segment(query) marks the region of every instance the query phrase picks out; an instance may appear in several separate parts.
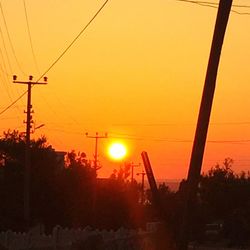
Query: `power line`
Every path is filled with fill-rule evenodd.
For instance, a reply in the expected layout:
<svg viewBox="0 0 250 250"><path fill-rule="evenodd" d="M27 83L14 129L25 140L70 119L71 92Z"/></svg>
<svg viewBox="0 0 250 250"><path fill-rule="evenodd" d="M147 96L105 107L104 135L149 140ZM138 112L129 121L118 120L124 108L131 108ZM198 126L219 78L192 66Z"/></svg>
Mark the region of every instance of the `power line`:
<svg viewBox="0 0 250 250"><path fill-rule="evenodd" d="M19 68L25 76L24 70L23 72L22 68L23 67L21 67L16 55L14 47L11 39L10 36L7 24L4 13L3 8L0 0L0 6L1 12L4 22L5 27L7 34L8 39L10 44L11 50L13 54L17 64Z"/></svg>
<svg viewBox="0 0 250 250"><path fill-rule="evenodd" d="M0 70L4 73L2 75L1 73L1 78L3 83L4 89L5 87L5 92L6 92L10 100L10 102L13 102L13 99L11 95L12 94L14 93L11 91L9 91L8 82L9 84L8 79L8 75L6 67L4 58L2 52L1 48L0 50L0 54L2 58L3 66L4 67L3 69L1 64L0 66ZM17 111L21 112L20 111L19 107L15 107L19 110ZM17 112L17 117L20 118L19 113L18 114ZM19 96L20 94L17 90L18 94Z"/></svg>
<svg viewBox="0 0 250 250"><path fill-rule="evenodd" d="M26 91L22 94L14 101L8 106L3 110L0 112L0 116L1 115L7 111L7 110L13 106L24 96L25 96L28 91Z"/></svg>
<svg viewBox="0 0 250 250"><path fill-rule="evenodd" d="M30 28L29 23L28 15L27 11L26 2L27 1L23 0L23 2L25 14L27 28L29 39L29 41L31 49L34 62L36 68L38 73L40 74L40 72L36 57L34 50L33 43L32 41Z"/></svg>
<svg viewBox="0 0 250 250"><path fill-rule="evenodd" d="M3 19L9 42L11 49L17 64L19 67L22 72L22 68L21 68L16 55L13 44L11 40L10 36L6 19L4 13L2 5L0 0L0 6L1 12ZM3 44L4 49L6 56L7 61L9 69L11 74L13 73L12 71L12 67L8 53L4 37L3 32L0 26L0 31ZM0 51L2 58L4 70L5 70L5 74L3 74L7 76L9 75L7 69L5 62L4 56L3 55L1 51ZM13 102L13 98L10 95L10 93L8 87L8 79L3 81L6 83L7 93L9 97L11 102ZM20 95L20 93L17 88L17 94Z"/></svg>
<svg viewBox="0 0 250 250"><path fill-rule="evenodd" d="M187 2L197 4L207 4L212 5L219 6L219 3L206 1L202 1L188 0L177 0L175 1ZM243 8L250 8L250 5L246 5L232 4L232 7Z"/></svg>
<svg viewBox="0 0 250 250"><path fill-rule="evenodd" d="M12 75L12 72L13 74L12 68L9 57L7 50L5 41L3 33L1 26L0 27L0 32L3 44L3 46L6 56L9 69ZM6 67L6 71L7 73L7 69Z"/></svg>
<svg viewBox="0 0 250 250"><path fill-rule="evenodd" d="M0 54L2 58L3 63L3 67L4 67L3 69L1 64L0 66L0 70L4 73L0 75L1 81L2 79L3 87L5 88L5 92L9 98L10 102L13 102L13 98L12 97L13 93L11 88L9 88L8 76L7 75L6 71L6 67L3 55L1 49L0 50ZM19 113L20 113L20 111L19 107L16 107L16 108L19 112L17 112L17 117L20 119ZM18 95L20 94L19 92Z"/></svg>
<svg viewBox="0 0 250 250"><path fill-rule="evenodd" d="M55 65L66 53L73 45L79 38L83 33L89 26L94 20L106 5L107 4L109 0L106 0L103 4L94 15L90 20L83 28L78 34L66 48L58 57L51 65L40 77L38 80L38 81L48 73Z"/></svg>
<svg viewBox="0 0 250 250"><path fill-rule="evenodd" d="M121 127L119 126L125 127L123 126L130 127L166 127L187 126L191 126L195 125L195 123L189 122L178 123L176 122L171 123L169 122L161 122L157 123L116 123L111 125L116 126ZM234 121L230 122L211 122L210 125L215 126L223 126L230 125L234 126L239 125L250 125L250 121Z"/></svg>
<svg viewBox="0 0 250 250"><path fill-rule="evenodd" d="M94 20L101 11L105 6L109 0L106 0L103 4L98 10L95 14L90 20L83 28L78 34L66 48L60 55L51 65L40 77L37 81L38 81L50 71L53 67L64 55L73 45L78 39L82 34ZM79 124L76 119L74 119L70 114L69 116L73 121L79 125ZM25 0L23 0L24 2L25 5ZM57 100L58 98L56 94ZM55 112L54 112L54 113L58 114ZM1 116L1 112L0 114Z"/></svg>
<svg viewBox="0 0 250 250"><path fill-rule="evenodd" d="M172 143L192 143L193 141L194 140L188 139L172 139L161 137L143 136L139 136L121 133L114 133L110 132L108 138L123 139L132 140L151 141L161 142ZM236 140L210 140L206 141L209 143L218 144L241 144L241 145L250 143L250 139L238 139ZM48 127L47 130L54 131L62 133L69 134L82 135L82 132L58 128L54 128Z"/></svg>
<svg viewBox="0 0 250 250"><path fill-rule="evenodd" d="M161 137L142 136L139 136L126 134L112 133L111 131L109 138L120 138L132 140L147 140L163 142L174 143L190 143L194 141L190 139L172 139ZM240 139L236 140L209 140L206 142L210 143L227 144L237 144L250 143L250 139Z"/></svg>
<svg viewBox="0 0 250 250"><path fill-rule="evenodd" d="M103 4L94 15L90 20L78 34L66 48L60 55L51 65L37 80L36 82L40 81L55 65L66 53L73 45L83 33L94 20L102 10L108 2L110 0L106 0ZM14 101L3 110L0 113L0 115L7 111L10 108L18 101L28 92L26 91L23 93Z"/></svg>
<svg viewBox="0 0 250 250"><path fill-rule="evenodd" d="M58 102L63 110L65 111L64 114L66 113L68 117L68 119L72 120L74 123L71 124L76 124L82 131L82 126L72 115L70 111L71 111L73 107L68 107L68 105L66 105L61 101L56 92L52 91L53 99L58 101ZM45 103L46 101L47 106L49 106L51 112L55 115L59 117L58 110L56 112L46 99L45 97L41 96L40 96L44 101Z"/></svg>
<svg viewBox="0 0 250 250"><path fill-rule="evenodd" d="M248 12L240 12L235 10L231 10L231 12L241 15L250 15L250 13Z"/></svg>
<svg viewBox="0 0 250 250"><path fill-rule="evenodd" d="M206 7L215 8L217 9L219 4L214 2L204 1L187 0L175 0L181 2L185 2L195 4ZM231 9L231 12L241 15L250 15L250 13L248 12L243 12L237 11L233 9ZM250 6L248 5L232 5L232 7L237 8L250 8Z"/></svg>

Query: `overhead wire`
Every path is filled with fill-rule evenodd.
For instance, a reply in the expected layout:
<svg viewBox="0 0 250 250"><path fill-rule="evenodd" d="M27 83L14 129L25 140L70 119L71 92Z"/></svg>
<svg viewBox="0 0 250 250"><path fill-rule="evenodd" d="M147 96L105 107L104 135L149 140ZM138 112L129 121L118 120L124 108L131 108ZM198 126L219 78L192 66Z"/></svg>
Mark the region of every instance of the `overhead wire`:
<svg viewBox="0 0 250 250"><path fill-rule="evenodd" d="M188 139L172 139L161 137L143 136L132 135L123 133L118 133L110 132L109 134L109 138L123 139L134 140L145 140L162 142L175 143L192 143L193 141L194 140ZM227 143L233 144L246 143L250 143L250 139L240 139L238 140L209 140L206 142L211 143L216 143L229 144Z"/></svg>
<svg viewBox="0 0 250 250"><path fill-rule="evenodd" d="M70 110L71 108L66 105L61 101L56 92L53 93L54 98L55 98L63 109L64 110L67 112L67 115L70 120L74 122L74 124L78 124L76 125L80 127L82 126L71 114Z"/></svg>
<svg viewBox="0 0 250 250"><path fill-rule="evenodd" d="M0 53L2 60L2 64L3 66L2 71L3 75L7 76L8 77L11 75L9 74L8 73L5 61L3 53L0 47Z"/></svg>
<svg viewBox="0 0 250 250"><path fill-rule="evenodd" d="M161 122L157 123L116 123L112 124L112 126L125 127L123 126L130 127L170 127L175 126L173 127L180 126L191 126L196 125L195 123L191 122L174 122L170 123L166 122ZM227 122L210 122L210 125L213 126L221 126L230 125L234 126L243 125L250 125L250 121L238 121L234 122L234 121L229 122L225 121Z"/></svg>
<svg viewBox="0 0 250 250"><path fill-rule="evenodd" d="M106 0L101 6L98 10L93 16L90 20L83 28L78 34L65 49L57 58L48 68L40 77L37 81L38 81L44 77L60 60L73 45L79 38L83 33L95 19L102 10L105 7L109 0Z"/></svg>
<svg viewBox="0 0 250 250"><path fill-rule="evenodd" d="M67 52L79 38L83 33L95 19L102 10L105 7L109 0L106 0L101 6L98 10L89 21L81 30L78 34L64 50L56 59L44 73L38 78L37 82L45 76L57 63ZM73 116L68 113L68 115L72 121L79 125L79 123L75 118L74 120ZM55 95L57 98L58 99L57 95ZM51 110L53 110L52 108ZM56 113L55 111L54 113Z"/></svg>
<svg viewBox="0 0 250 250"><path fill-rule="evenodd" d="M139 136L121 133L108 132L108 136L109 134L108 138L115 139L122 139L133 140L152 141L160 142L173 143L191 143L194 141L190 139L171 139L162 137L142 136L144 135ZM210 143L225 144L230 144L245 145L246 143L250 143L250 139L240 139L236 140L209 140L206 142ZM48 128L48 130L55 131L68 134L72 134L83 135L84 133L77 131L61 129L62 128Z"/></svg>
<svg viewBox="0 0 250 250"><path fill-rule="evenodd" d="M6 66L4 56L0 47L0 55L2 59L2 65L0 65L0 69L3 73L2 75L1 73L2 84L5 89L5 93L7 93L7 95L10 101L13 102L12 94L10 90L8 84L8 80L7 80L8 75ZM2 66L3 64L3 68Z"/></svg>
<svg viewBox="0 0 250 250"><path fill-rule="evenodd" d="M22 97L26 95L27 91L24 92L15 100L13 102L0 112L0 116L1 115L6 112L6 111L17 103Z"/></svg>
<svg viewBox="0 0 250 250"><path fill-rule="evenodd" d="M13 74L12 67L10 61L10 60L6 46L6 45L3 33L1 26L0 24L0 33L3 45L3 46L5 53L5 57L6 55L7 62L10 72L10 74ZM9 73L7 70L7 66L6 68L6 73L7 71L9 75Z"/></svg>
<svg viewBox="0 0 250 250"><path fill-rule="evenodd" d="M6 78L5 74L1 74L0 76L1 82L1 84L2 82L1 87L3 86L5 91L3 92L7 93L7 95L10 101L12 102L13 100L10 93L8 86L8 84L6 84ZM1 64L0 66L0 70L3 71L2 66ZM0 49L0 53L2 57L2 53Z"/></svg>
<svg viewBox="0 0 250 250"><path fill-rule="evenodd" d="M9 74L8 74L6 65L4 56L1 49L0 47L0 55L2 59L3 69L1 64L0 69L3 73L1 76L2 82L5 89L8 97L11 102L13 102L13 96L12 98L13 93L9 88L9 83L8 78ZM11 65L9 60L8 54L6 49L5 53L6 52L8 64ZM18 107L15 108L20 112L20 108ZM1 35L4 35L2 33L1 26L0 29ZM20 118L19 114L17 112L17 117ZM3 36L2 36L3 40L4 42L4 40ZM20 95L19 91L18 94L19 95ZM6 48L5 45L4 48Z"/></svg>
<svg viewBox="0 0 250 250"><path fill-rule="evenodd" d="M95 19L102 10L105 7L109 0L106 0L101 6L98 10L93 16L90 20L83 28L78 34L72 41L65 49L48 68L37 80L36 82L37 82L43 78L59 61L73 45L79 38L83 33ZM0 115L4 113L9 109L16 103L24 96L25 96L28 91L25 91L15 100L3 110L0 113Z"/></svg>
<svg viewBox="0 0 250 250"><path fill-rule="evenodd" d="M82 34L94 20L97 16L102 10L108 2L110 0L106 0L103 4L94 15L90 20L78 34L66 48L56 59L44 73L38 78L37 82L49 72L56 64L66 53L73 45L78 39ZM216 7L212 5L219 5L216 3L202 1L182 0L177 0L175 1L187 2L202 5L206 5L209 7ZM18 101L28 92L26 91L18 97L15 101L10 104L10 105L0 112L0 115L7 111L10 108ZM249 8L250 6L246 5L234 5L234 7L240 7ZM250 13L243 13L235 11L234 10L235 13L240 14L250 14ZM24 4L26 8L25 2L24 0ZM1 9L2 11L2 6Z"/></svg>
<svg viewBox="0 0 250 250"><path fill-rule="evenodd" d="M0 2L0 6L1 12L3 19L5 27L7 34L7 35L9 42L11 50L14 56L15 60L17 64L17 65L23 74L26 75L21 66L18 59L17 60L17 56L13 45L12 40L10 36L10 35L7 23L3 9L1 1Z"/></svg>
<svg viewBox="0 0 250 250"><path fill-rule="evenodd" d="M206 7L214 8L218 8L219 3L211 2L207 1L203 1L187 0L175 0L181 2L185 2L195 4ZM236 11L235 9L231 9L231 12L241 15L250 15L250 12L246 12ZM250 8L250 5L243 5L233 4L232 7L235 8Z"/></svg>
<svg viewBox="0 0 250 250"><path fill-rule="evenodd" d="M198 4L196 3L203 4L215 5L217 6L220 4L216 2L204 1L188 0L175 0L177 1L186 2L193 3ZM232 4L232 7L243 8L250 8L250 5L244 5L236 4Z"/></svg>
<svg viewBox="0 0 250 250"><path fill-rule="evenodd" d="M40 71L36 57L32 40L31 32L29 22L27 10L26 2L27 1L23 0L24 9L26 21L27 30L28 34L29 40L30 45L33 58L33 60L37 71L40 75Z"/></svg>
<svg viewBox="0 0 250 250"><path fill-rule="evenodd" d="M24 73L17 58L15 50L11 39L7 23L4 12L3 7L1 1L0 2L0 8L4 24L8 39L9 44L17 64L22 72ZM7 61L10 72L10 74L8 73L4 58L2 55L3 62L3 65L7 76L11 74L11 75L13 74L12 65L10 61L10 58L8 53L6 44L4 36L3 31L0 26L0 31L2 39L4 49L6 56ZM9 85L8 77L6 81L5 79L6 87L7 89L8 87L8 83ZM20 93L19 90L15 88L16 93L19 97ZM13 99L12 97L11 97L9 97L12 103ZM14 95L13 92L12 94Z"/></svg>

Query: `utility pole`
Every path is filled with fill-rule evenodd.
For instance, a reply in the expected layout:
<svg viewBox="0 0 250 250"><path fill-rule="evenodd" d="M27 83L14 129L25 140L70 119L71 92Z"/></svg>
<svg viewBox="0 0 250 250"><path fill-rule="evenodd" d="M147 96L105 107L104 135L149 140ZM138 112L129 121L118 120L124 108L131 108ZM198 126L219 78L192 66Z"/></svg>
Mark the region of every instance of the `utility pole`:
<svg viewBox="0 0 250 250"><path fill-rule="evenodd" d="M160 196L156 181L154 176L153 169L150 162L148 154L145 150L141 154L141 155L149 184L152 195L152 205L155 207L159 217L163 223L161 227L159 229L158 227L157 236L157 249L167 250L171 249L172 250L176 250L176 243L175 238L172 231L169 227L169 223L168 216L165 210L165 206Z"/></svg>
<svg viewBox="0 0 250 250"><path fill-rule="evenodd" d="M161 214L164 212L160 210L163 210L159 196L159 194L156 181L154 176L152 167L150 162L149 157L146 151L143 151L141 154L143 161L144 166L147 176L147 177L150 187L152 194L153 202L155 206L156 206L160 213Z"/></svg>
<svg viewBox="0 0 250 250"><path fill-rule="evenodd" d="M183 222L181 230L180 240L179 245L179 250L184 250L188 249L189 233L189 228L192 223L192 213L195 202L202 164L208 129L214 94L216 83L217 74L219 63L222 46L230 12L232 3L232 0L220 0L217 16L209 59L206 76L203 92L195 135L192 152L189 169L184 203L183 212Z"/></svg>
<svg viewBox="0 0 250 250"><path fill-rule="evenodd" d="M142 176L141 189L141 203L144 204L144 182L146 173L142 170L142 172L136 174L139 176L140 174Z"/></svg>
<svg viewBox="0 0 250 250"><path fill-rule="evenodd" d="M133 184L134 180L134 167L140 167L141 166L140 162L139 164L135 164L132 162L131 164L130 162L131 170L131 184Z"/></svg>
<svg viewBox="0 0 250 250"><path fill-rule="evenodd" d="M27 98L27 109L25 112L27 116L26 119L26 132L25 153L25 160L24 181L24 218L26 225L28 231L30 224L30 186L31 166L30 143L31 124L33 123L31 113L33 113L32 109L31 100L31 89L33 85L43 84L47 84L47 77L44 77L44 82L33 82L33 76L29 76L29 81L17 81L17 77L15 74L13 77L13 83L23 84L27 84L28 85Z"/></svg>
<svg viewBox="0 0 250 250"><path fill-rule="evenodd" d="M95 139L95 147L94 160L94 164L95 178L94 178L92 194L93 194L92 199L92 226L95 226L96 224L96 218L97 214L96 203L98 187L96 186L98 185L97 180L97 170L101 168L99 167L98 166L98 143L99 139L107 138L108 136L108 134L106 132L103 136L96 132L97 133L93 136L91 136L87 133L85 133L86 137L88 138Z"/></svg>
<svg viewBox="0 0 250 250"><path fill-rule="evenodd" d="M100 139L107 138L108 136L108 135L106 132L104 136L99 135L99 134L100 133L96 132L95 136L91 136L87 133L85 133L86 137L89 138L95 139L95 146L94 161L94 166L95 172L97 175L97 170L101 167L98 167L98 140Z"/></svg>

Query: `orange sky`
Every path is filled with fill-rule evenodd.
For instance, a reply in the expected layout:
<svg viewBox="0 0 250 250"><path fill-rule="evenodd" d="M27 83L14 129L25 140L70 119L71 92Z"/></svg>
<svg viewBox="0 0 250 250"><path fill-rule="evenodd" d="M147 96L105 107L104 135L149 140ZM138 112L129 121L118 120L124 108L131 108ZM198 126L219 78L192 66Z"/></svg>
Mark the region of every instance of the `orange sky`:
<svg viewBox="0 0 250 250"><path fill-rule="evenodd" d="M119 167L119 163L112 163L108 158L106 151L109 143L116 138L123 138L129 149L129 155L126 161L141 162L140 153L144 150L148 152L156 177L174 179L186 177L188 168L209 53L217 10L212 8L171 0L141 1L115 1L111 0L87 30L67 53L47 74L49 80L47 86L35 86L32 90L32 102L35 114L33 115L36 125L45 124L43 128L37 130L33 136L46 135L50 143L58 150L68 151L72 149L86 152L89 158L93 159L94 141L85 137L86 131L93 136L97 130L100 134L109 133L109 138L101 140L99 146L100 160L103 166L99 173L101 177L110 175L113 169ZM12 74L17 74L20 80L27 80L30 74L37 78L47 69L91 18L104 1L82 0L69 1L61 0L26 1L27 10L32 41L40 72L35 67L28 35L24 9L22 0L1 0L2 7L15 53L22 68L26 75L17 66L8 38L2 15L0 13L0 25L4 39L6 50L1 35L0 72L0 84L1 92L0 105L1 111L26 90L25 85L12 84ZM250 143L243 140L250 140L250 114L248 110L250 106L250 73L249 69L250 47L250 16L231 13L222 53L212 114L204 160L203 172L218 162L221 163L225 157L234 158L234 171L250 170ZM0 130L14 129L25 130L23 122L26 96L12 108L0 116L1 121ZM248 1L240 0L233 3L246 5ZM247 7L237 11L248 12Z"/></svg>

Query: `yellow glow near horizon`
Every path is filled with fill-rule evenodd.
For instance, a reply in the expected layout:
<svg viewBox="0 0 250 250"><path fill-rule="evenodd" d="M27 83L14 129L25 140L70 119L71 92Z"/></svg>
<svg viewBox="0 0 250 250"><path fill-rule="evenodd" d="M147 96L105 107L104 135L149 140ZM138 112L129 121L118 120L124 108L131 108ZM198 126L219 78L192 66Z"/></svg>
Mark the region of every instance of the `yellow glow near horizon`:
<svg viewBox="0 0 250 250"><path fill-rule="evenodd" d="M119 142L114 142L116 143L112 143L109 148L108 151L110 157L115 160L119 160L123 159L126 155L127 154L127 150L124 144L123 144Z"/></svg>

